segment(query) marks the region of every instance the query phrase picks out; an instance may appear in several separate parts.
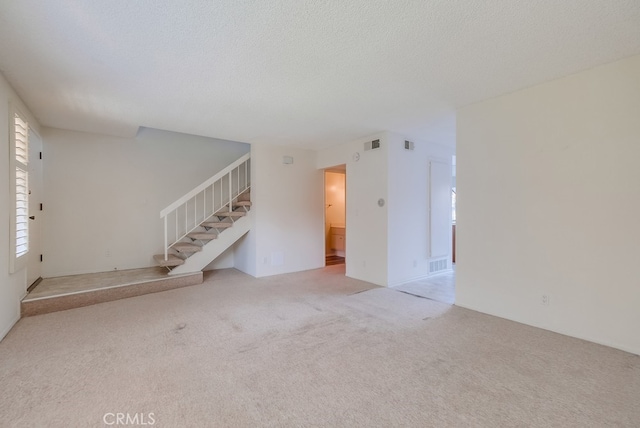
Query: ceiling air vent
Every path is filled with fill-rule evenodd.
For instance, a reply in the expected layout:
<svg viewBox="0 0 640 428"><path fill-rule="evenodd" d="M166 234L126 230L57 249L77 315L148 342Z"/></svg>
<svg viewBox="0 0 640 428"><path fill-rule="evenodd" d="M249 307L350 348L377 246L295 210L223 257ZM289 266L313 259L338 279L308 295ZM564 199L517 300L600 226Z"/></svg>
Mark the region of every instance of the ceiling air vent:
<svg viewBox="0 0 640 428"><path fill-rule="evenodd" d="M414 150L415 147L414 142L413 142L406 140L404 142L404 146L405 150Z"/></svg>
<svg viewBox="0 0 640 428"><path fill-rule="evenodd" d="M380 140L378 139L372 141L364 143L364 151L376 149L380 148Z"/></svg>

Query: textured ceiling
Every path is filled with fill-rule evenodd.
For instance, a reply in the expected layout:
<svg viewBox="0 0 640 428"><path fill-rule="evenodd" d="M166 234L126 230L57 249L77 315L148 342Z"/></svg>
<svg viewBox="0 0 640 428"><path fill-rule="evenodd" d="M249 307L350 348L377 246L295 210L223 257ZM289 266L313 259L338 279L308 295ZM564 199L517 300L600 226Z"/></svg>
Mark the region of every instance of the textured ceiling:
<svg viewBox="0 0 640 428"><path fill-rule="evenodd" d="M417 140L453 144L455 139L455 108L621 58L640 53L640 0L459 0L273 0L269 1L227 0L57 0L0 0L0 69L44 126L118 135L133 135L143 126L252 143L269 143L321 148L387 129Z"/></svg>

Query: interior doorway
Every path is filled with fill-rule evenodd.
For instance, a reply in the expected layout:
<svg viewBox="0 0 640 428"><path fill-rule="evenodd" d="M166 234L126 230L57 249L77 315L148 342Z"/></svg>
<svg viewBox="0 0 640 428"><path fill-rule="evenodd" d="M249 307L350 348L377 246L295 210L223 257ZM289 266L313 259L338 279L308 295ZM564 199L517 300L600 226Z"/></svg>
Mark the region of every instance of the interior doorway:
<svg viewBox="0 0 640 428"><path fill-rule="evenodd" d="M457 202L456 175L456 155L452 155L452 185L451 189L452 213L452 264L455 269L456 255L456 206Z"/></svg>
<svg viewBox="0 0 640 428"><path fill-rule="evenodd" d="M41 279L41 263L42 259L41 244L41 235L43 186L42 156L43 146L41 137L31 128L29 128L29 145L28 149L29 157L28 202L29 206L28 210L29 214L29 252L27 256L27 287L30 288Z"/></svg>
<svg viewBox="0 0 640 428"><path fill-rule="evenodd" d="M325 170L324 176L325 216L325 265L327 266L347 263L346 262L346 165L340 165Z"/></svg>

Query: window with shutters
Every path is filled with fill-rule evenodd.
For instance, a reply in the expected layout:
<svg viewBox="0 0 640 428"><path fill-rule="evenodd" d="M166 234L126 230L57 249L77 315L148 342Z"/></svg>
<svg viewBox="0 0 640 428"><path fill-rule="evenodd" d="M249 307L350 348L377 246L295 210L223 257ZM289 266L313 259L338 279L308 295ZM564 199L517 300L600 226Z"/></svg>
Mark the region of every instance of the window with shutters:
<svg viewBox="0 0 640 428"><path fill-rule="evenodd" d="M29 220L28 201L29 193L28 182L29 142L28 123L24 115L14 108L10 108L10 159L12 163L10 170L13 194L12 199L13 203L11 221L11 231L10 244L11 258L10 269L11 273L18 271L26 265L26 256L29 250Z"/></svg>

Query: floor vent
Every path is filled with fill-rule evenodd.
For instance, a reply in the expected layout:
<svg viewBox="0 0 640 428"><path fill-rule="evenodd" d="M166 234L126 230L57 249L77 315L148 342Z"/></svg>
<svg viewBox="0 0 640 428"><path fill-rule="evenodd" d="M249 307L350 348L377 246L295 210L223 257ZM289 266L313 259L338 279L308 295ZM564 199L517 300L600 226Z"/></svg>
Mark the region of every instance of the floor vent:
<svg viewBox="0 0 640 428"><path fill-rule="evenodd" d="M447 269L447 259L442 259L440 260L431 261L430 263L430 267L429 272L432 273L442 271Z"/></svg>

